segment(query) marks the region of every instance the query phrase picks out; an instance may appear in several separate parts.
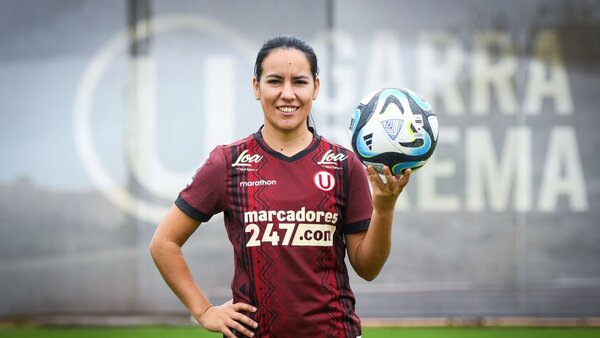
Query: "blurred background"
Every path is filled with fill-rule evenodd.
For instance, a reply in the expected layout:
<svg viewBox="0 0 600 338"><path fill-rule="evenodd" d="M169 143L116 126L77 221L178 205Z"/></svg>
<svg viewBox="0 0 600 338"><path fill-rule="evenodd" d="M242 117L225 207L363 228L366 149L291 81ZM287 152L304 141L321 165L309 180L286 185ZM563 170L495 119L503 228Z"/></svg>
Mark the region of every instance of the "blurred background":
<svg viewBox="0 0 600 338"><path fill-rule="evenodd" d="M184 308L166 286L149 257L148 244L157 224L210 151L217 144L228 143L258 130L263 116L251 90L254 58L263 41L283 33L305 38L318 52L323 86L313 112L319 133L346 146L351 112L362 96L382 86L413 88L430 102L441 123L438 149L425 168L416 173L397 206L392 254L380 277L369 283L351 275L359 315L364 318L453 318L464 317L583 318L600 316L600 19L600 2L589 0L420 1L366 0L244 1L138 0L120 1L62 0L0 0L0 319L56 315L187 315ZM230 299L229 283L233 273L232 251L225 233L221 214L199 228L183 249L200 285L216 303Z"/></svg>

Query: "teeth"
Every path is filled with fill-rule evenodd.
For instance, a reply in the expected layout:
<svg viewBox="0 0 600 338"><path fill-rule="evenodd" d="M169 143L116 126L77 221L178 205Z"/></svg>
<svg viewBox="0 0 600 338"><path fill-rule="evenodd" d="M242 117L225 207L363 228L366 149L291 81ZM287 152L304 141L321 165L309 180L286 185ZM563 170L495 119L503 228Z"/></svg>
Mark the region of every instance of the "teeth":
<svg viewBox="0 0 600 338"><path fill-rule="evenodd" d="M278 109L283 112L292 112L298 109L296 108L298 107L279 107Z"/></svg>

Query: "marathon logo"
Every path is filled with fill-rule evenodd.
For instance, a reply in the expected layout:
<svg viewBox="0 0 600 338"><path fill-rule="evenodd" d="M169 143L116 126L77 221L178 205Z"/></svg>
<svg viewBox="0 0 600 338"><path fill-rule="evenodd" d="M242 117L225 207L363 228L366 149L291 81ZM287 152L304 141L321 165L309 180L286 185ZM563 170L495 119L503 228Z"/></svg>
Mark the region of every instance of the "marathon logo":
<svg viewBox="0 0 600 338"><path fill-rule="evenodd" d="M260 179L262 180L254 181L240 182L240 187L246 187L265 186L270 186L278 184L276 180L266 180Z"/></svg>

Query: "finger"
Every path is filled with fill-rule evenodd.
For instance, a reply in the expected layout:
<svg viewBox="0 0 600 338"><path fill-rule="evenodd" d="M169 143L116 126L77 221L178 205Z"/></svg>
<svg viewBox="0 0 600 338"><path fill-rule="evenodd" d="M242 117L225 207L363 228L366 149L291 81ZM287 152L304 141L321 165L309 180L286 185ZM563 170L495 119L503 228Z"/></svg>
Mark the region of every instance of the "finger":
<svg viewBox="0 0 600 338"><path fill-rule="evenodd" d="M247 316L244 315L238 312L232 316L236 321L241 322L251 327L256 328L258 327L258 323L253 320Z"/></svg>
<svg viewBox="0 0 600 338"><path fill-rule="evenodd" d="M248 337L253 337L254 335L255 334L240 323L236 321L232 320L228 322L228 326L231 328L236 330L237 332L242 334Z"/></svg>
<svg viewBox="0 0 600 338"><path fill-rule="evenodd" d="M397 176L396 179L395 185L398 193L401 193L404 188L408 183L409 182L412 171L410 168L404 170L401 176Z"/></svg>
<svg viewBox="0 0 600 338"><path fill-rule="evenodd" d="M235 334L231 332L227 326L224 326L220 331L222 332L225 337L230 338L237 338Z"/></svg>
<svg viewBox="0 0 600 338"><path fill-rule="evenodd" d="M383 188L383 183L377 172L373 167L374 166L368 166L367 169L367 174L368 178L371 183L372 187L375 189L382 190Z"/></svg>
<svg viewBox="0 0 600 338"><path fill-rule="evenodd" d="M367 165L366 172L367 170L367 175L370 176L376 174L377 172L373 166L369 165L368 167Z"/></svg>
<svg viewBox="0 0 600 338"><path fill-rule="evenodd" d="M405 185L409 182L412 171L409 167L408 169L404 170L402 175L399 180L402 185L402 187L407 186Z"/></svg>
<svg viewBox="0 0 600 338"><path fill-rule="evenodd" d="M233 304L233 309L236 311L241 311L252 312L252 313L257 311L256 307L253 306L249 304L241 302L240 302Z"/></svg>
<svg viewBox="0 0 600 338"><path fill-rule="evenodd" d="M389 167L385 166L384 167L383 171L386 179L386 187L391 187L393 183L394 182L396 181L393 176Z"/></svg>

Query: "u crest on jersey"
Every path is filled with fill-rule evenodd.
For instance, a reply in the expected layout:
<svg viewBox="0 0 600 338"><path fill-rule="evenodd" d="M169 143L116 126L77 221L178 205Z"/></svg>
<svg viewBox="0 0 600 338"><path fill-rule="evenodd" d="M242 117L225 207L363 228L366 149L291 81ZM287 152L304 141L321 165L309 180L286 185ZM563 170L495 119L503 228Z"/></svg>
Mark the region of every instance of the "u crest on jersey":
<svg viewBox="0 0 600 338"><path fill-rule="evenodd" d="M335 186L335 180L334 176L330 173L326 171L322 171L317 173L314 177L314 182L317 188L318 188L324 191L328 191L332 190Z"/></svg>

